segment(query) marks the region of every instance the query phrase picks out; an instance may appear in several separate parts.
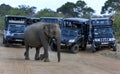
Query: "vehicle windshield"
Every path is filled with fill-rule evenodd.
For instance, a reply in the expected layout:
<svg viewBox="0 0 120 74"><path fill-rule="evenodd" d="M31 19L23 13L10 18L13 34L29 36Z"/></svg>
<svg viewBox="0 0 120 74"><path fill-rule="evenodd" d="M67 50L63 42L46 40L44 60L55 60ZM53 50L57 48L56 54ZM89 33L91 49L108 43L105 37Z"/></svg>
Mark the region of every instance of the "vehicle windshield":
<svg viewBox="0 0 120 74"><path fill-rule="evenodd" d="M42 19L41 17L40 22L54 23L58 23L59 25L59 21L56 19L43 19L45 18Z"/></svg>
<svg viewBox="0 0 120 74"><path fill-rule="evenodd" d="M95 37L112 37L113 35L113 33L112 28L96 28L95 27L94 32Z"/></svg>
<svg viewBox="0 0 120 74"><path fill-rule="evenodd" d="M96 25L111 25L112 23L112 21L108 20L92 20L91 24Z"/></svg>
<svg viewBox="0 0 120 74"><path fill-rule="evenodd" d="M78 35L78 30L74 30L66 29L62 29L62 35L75 37Z"/></svg>
<svg viewBox="0 0 120 74"><path fill-rule="evenodd" d="M9 24L9 28L8 28L10 32L17 33L23 33L25 29L25 25L20 25L16 24L18 25L14 24Z"/></svg>

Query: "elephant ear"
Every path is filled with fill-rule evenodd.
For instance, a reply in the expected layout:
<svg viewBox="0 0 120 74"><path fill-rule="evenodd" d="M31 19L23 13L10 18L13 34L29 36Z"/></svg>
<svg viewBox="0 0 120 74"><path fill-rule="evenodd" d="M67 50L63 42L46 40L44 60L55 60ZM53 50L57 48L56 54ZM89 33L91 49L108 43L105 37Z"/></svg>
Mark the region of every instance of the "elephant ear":
<svg viewBox="0 0 120 74"><path fill-rule="evenodd" d="M46 35L49 35L49 29L48 25L44 25L44 28L43 28Z"/></svg>

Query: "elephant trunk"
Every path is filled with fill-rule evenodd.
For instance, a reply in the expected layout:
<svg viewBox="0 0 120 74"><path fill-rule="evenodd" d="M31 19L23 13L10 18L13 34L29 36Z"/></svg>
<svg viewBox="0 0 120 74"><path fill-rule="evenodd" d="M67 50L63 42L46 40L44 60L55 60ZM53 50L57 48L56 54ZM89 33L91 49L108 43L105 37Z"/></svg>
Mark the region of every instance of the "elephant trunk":
<svg viewBox="0 0 120 74"><path fill-rule="evenodd" d="M61 55L60 52L61 45L60 47L61 41L61 34L57 32L57 36L56 34L57 37L56 38L57 42L56 40L57 46L57 52L58 62L60 62Z"/></svg>

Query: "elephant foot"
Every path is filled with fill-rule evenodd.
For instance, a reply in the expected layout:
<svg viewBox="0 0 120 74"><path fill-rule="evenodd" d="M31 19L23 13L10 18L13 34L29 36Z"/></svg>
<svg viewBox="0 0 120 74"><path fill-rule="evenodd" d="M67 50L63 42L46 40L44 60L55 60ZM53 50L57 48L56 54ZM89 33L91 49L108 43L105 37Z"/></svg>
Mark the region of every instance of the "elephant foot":
<svg viewBox="0 0 120 74"><path fill-rule="evenodd" d="M50 60L49 59L45 59L44 62L50 62Z"/></svg>
<svg viewBox="0 0 120 74"><path fill-rule="evenodd" d="M31 60L27 57L25 57L25 60Z"/></svg>
<svg viewBox="0 0 120 74"><path fill-rule="evenodd" d="M40 54L40 60L43 60L45 58L44 54Z"/></svg>
<svg viewBox="0 0 120 74"><path fill-rule="evenodd" d="M40 60L40 57L35 57L35 60Z"/></svg>
<svg viewBox="0 0 120 74"><path fill-rule="evenodd" d="M25 51L24 56L26 56L26 52Z"/></svg>

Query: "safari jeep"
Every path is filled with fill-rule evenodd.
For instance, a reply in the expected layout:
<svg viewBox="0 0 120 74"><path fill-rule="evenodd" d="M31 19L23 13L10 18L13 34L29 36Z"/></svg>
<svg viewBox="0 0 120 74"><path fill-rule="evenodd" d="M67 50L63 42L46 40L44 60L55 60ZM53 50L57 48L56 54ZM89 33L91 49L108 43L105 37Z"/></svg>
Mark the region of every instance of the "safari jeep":
<svg viewBox="0 0 120 74"><path fill-rule="evenodd" d="M96 51L97 48L104 47L108 47L113 48L113 52L114 51L118 50L116 48L116 41L112 27L113 22L111 18L93 18L89 19L91 20L91 35L92 33L91 37L92 35L91 40L92 50L93 52Z"/></svg>
<svg viewBox="0 0 120 74"><path fill-rule="evenodd" d="M5 18L4 32L3 37L3 43L5 46L9 46L13 44L20 44L24 45L24 31L26 26L25 21L26 21L26 17L22 16L7 15L6 15Z"/></svg>
<svg viewBox="0 0 120 74"><path fill-rule="evenodd" d="M63 24L59 26L61 26L61 48L65 50L67 50L67 49L71 51L72 53L76 53L79 52L80 49L85 50L86 49L88 34L88 24L87 23L88 19L80 18L64 18L63 20ZM57 49L56 48L55 40L54 40L51 45L51 49L53 50Z"/></svg>

